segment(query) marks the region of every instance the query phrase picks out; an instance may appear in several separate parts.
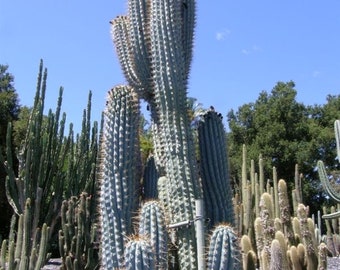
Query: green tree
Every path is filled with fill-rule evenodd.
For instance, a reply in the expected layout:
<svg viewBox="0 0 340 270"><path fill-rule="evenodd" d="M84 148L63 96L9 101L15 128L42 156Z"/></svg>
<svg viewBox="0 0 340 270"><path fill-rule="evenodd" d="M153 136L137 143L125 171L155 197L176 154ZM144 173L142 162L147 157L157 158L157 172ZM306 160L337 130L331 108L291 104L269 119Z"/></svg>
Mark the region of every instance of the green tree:
<svg viewBox="0 0 340 270"><path fill-rule="evenodd" d="M17 120L19 114L20 108L19 103L18 96L14 87L14 76L8 72L8 65L0 65L0 150L0 154L4 155L4 150L6 143L6 136L8 123ZM2 224L0 227L0 235L6 238L9 231L9 221L12 214L12 210L7 201L5 190L5 180L6 174L5 169L1 163L0 166L0 224Z"/></svg>
<svg viewBox="0 0 340 270"><path fill-rule="evenodd" d="M272 177L272 166L276 167L280 177L286 180L291 186L294 182L294 172L295 164L299 164L300 171L307 176L311 176L306 180L311 180L316 163L315 161L316 157L312 155L315 151L319 135L314 128L316 124L312 115L317 108L307 107L302 103L296 102L296 97L297 93L294 82L278 82L271 92L262 91L255 102L246 104L240 107L236 113L232 110L227 114L229 126L231 131L228 135L229 151L232 177L238 184L241 173L241 160L242 146L244 143L247 147L249 159L257 161L260 154L262 154L265 166L265 177L271 179ZM310 190L312 181L304 181L305 190Z"/></svg>

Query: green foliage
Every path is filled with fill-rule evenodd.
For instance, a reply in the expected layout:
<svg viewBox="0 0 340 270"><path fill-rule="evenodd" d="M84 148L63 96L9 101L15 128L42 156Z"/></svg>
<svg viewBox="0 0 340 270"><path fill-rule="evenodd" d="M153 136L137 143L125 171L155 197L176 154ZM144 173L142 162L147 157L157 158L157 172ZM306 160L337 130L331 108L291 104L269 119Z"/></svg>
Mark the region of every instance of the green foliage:
<svg viewBox="0 0 340 270"><path fill-rule="evenodd" d="M289 191L294 187L294 168L297 163L304 179L302 189L304 198L314 198L310 205L312 213L316 211L318 205L322 204L322 194L315 168L317 160L321 159L327 162L335 159L331 154L335 148L334 134L332 130L334 119L340 118L340 96L328 96L326 105L306 106L296 100L297 93L294 82L290 81L286 83L278 82L271 92L262 91L256 101L242 106L235 112L231 110L228 114L228 121L230 129L228 136L228 146L230 158L231 176L239 184L241 177L241 161L242 145L246 143L250 160L255 160L261 154L263 158L265 178L271 175L272 167L276 168L281 178L287 180Z"/></svg>
<svg viewBox="0 0 340 270"><path fill-rule="evenodd" d="M14 87L14 76L8 72L8 65L0 65L0 155L5 155L7 127L9 122L13 123L18 117L20 110L19 101L18 96ZM5 184L6 172L4 166L0 163L0 214L1 212L0 221L0 237L6 238L9 232L9 224L12 213L11 208L7 201L5 190ZM12 151L14 154L14 148L19 145L15 143ZM17 162L14 160L14 166L17 166Z"/></svg>

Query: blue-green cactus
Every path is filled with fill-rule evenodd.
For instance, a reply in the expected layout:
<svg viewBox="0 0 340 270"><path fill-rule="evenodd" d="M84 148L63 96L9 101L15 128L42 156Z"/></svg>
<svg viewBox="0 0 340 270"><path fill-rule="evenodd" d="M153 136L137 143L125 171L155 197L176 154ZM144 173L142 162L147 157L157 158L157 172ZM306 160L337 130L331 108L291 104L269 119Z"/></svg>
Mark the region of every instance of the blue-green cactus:
<svg viewBox="0 0 340 270"><path fill-rule="evenodd" d="M154 253L151 246L149 242L142 238L134 238L129 241L126 245L125 254L125 268L123 269L130 270L152 270L156 269L155 264Z"/></svg>
<svg viewBox="0 0 340 270"><path fill-rule="evenodd" d="M140 179L140 155L138 130L139 120L139 104L137 96L131 87L123 86L118 86L109 91L107 107L104 113L104 124L100 158L101 162L98 175L101 184L100 199L102 237L102 264L107 269L120 268L124 263L124 245L126 241L125 237L132 233L132 217L137 212L139 183Z"/></svg>
<svg viewBox="0 0 340 270"><path fill-rule="evenodd" d="M225 222L235 225L234 209L232 199L232 193L228 170L227 149L225 131L222 123L221 116L214 111L211 110L206 112L201 116L198 127L200 158L200 169L202 180L202 184L204 195L204 202L206 210L206 216L210 221L210 228L220 223Z"/></svg>
<svg viewBox="0 0 340 270"><path fill-rule="evenodd" d="M214 229L210 239L209 249L207 257L208 260L207 265L207 269L212 270L218 269L221 270L228 270L233 269L237 270L242 268L240 248L238 243L238 239L235 233L232 228L228 225L219 225Z"/></svg>
<svg viewBox="0 0 340 270"><path fill-rule="evenodd" d="M150 243L152 247L154 252L157 269L168 269L167 263L168 237L165 220L164 214L162 209L160 205L157 201L149 201L144 203L141 209L139 216L139 235L150 239Z"/></svg>

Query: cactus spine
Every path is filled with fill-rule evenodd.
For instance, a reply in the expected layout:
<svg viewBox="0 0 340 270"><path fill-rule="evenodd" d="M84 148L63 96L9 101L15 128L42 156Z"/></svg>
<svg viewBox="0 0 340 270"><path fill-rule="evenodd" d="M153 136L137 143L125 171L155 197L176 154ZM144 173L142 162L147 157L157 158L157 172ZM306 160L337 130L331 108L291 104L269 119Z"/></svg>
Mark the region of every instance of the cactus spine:
<svg viewBox="0 0 340 270"><path fill-rule="evenodd" d="M100 206L101 210L102 246L102 264L107 269L123 267L124 263L124 246L126 241L125 237L132 233L132 215L136 213L138 200L138 187L140 176L140 157L138 143L139 103L136 93L131 87L123 86L117 86L109 92L106 111L104 113L104 122L102 143L100 157L101 161L100 170L98 177L101 184L100 195L101 195Z"/></svg>
<svg viewBox="0 0 340 270"><path fill-rule="evenodd" d="M153 249L155 258L156 265L156 269L168 269L167 261L168 239L168 235L166 230L165 219L163 212L159 203L155 201L149 201L144 204L142 208L140 213L139 228L139 235L150 238L150 244Z"/></svg>
<svg viewBox="0 0 340 270"><path fill-rule="evenodd" d="M202 179L202 185L204 193L204 202L206 209L209 209L205 216L210 220L210 228L222 222L226 222L235 225L234 210L232 206L232 191L228 172L227 149L225 134L225 131L220 116L214 111L208 111L202 115L198 128L199 140L201 173Z"/></svg>
<svg viewBox="0 0 340 270"><path fill-rule="evenodd" d="M125 268L123 269L130 270L152 270L156 269L155 266L154 254L151 245L144 239L138 238L134 238L136 239L132 239L126 244L125 255Z"/></svg>
<svg viewBox="0 0 340 270"><path fill-rule="evenodd" d="M235 233L231 227L227 225L219 225L214 229L210 239L208 258L207 269L211 270L216 269L241 269L241 257L239 251L238 244L238 240Z"/></svg>

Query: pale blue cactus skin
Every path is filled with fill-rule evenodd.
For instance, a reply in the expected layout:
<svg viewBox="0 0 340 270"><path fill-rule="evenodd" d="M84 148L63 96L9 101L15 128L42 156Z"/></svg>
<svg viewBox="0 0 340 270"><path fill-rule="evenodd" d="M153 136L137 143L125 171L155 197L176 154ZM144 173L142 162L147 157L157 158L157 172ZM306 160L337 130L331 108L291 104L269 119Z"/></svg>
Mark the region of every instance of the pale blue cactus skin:
<svg viewBox="0 0 340 270"><path fill-rule="evenodd" d="M228 170L227 149L225 132L221 117L219 114L212 110L208 110L200 118L198 126L198 132L200 156L200 169L202 180L202 185L204 193L204 203L206 210L206 216L209 220L209 228L212 228L222 222L227 222L233 225L235 225L234 209L232 199L233 195L232 193L230 180Z"/></svg>
<svg viewBox="0 0 340 270"><path fill-rule="evenodd" d="M101 161L100 170L98 177L101 184L100 196L101 222L102 233L101 237L102 245L102 264L105 269L121 268L124 263L124 246L127 239L123 238L132 233L132 217L137 212L138 204L138 196L140 176L140 161L138 128L139 118L139 103L136 94L131 87L123 86L118 86L109 91L106 111L104 113L104 121L103 134L100 157Z"/></svg>
<svg viewBox="0 0 340 270"><path fill-rule="evenodd" d="M168 269L167 257L168 253L168 235L165 221L165 217L161 206L159 202L155 201L149 201L144 203L141 209L140 215L139 226L139 235L147 237L150 239L150 243L152 247L154 252L156 265L156 269Z"/></svg>
<svg viewBox="0 0 340 270"><path fill-rule="evenodd" d="M192 136L189 123L187 108L187 82L192 56L192 45L194 32L195 12L195 1L169 0L163 1L153 0L149 1L141 0L128 0L128 15L118 17L112 21L113 40L116 46L119 60L128 83L135 88L141 98L145 99L149 103L153 127L153 137L155 149L155 160L161 176L166 176L168 180L169 203L170 209L166 211L172 213L170 222L175 223L194 219L195 207L195 199L202 197L201 187L199 181ZM183 269L196 269L196 248L194 226L184 229L180 228L176 231L178 241L180 264Z"/></svg>
<svg viewBox="0 0 340 270"><path fill-rule="evenodd" d="M242 269L241 260L239 249L238 239L235 233L232 228L228 225L218 225L213 231L210 240L210 245L209 245L207 269L212 270L223 270L221 269L229 270L233 269L237 270Z"/></svg>
<svg viewBox="0 0 340 270"><path fill-rule="evenodd" d="M154 253L152 247L149 242L148 243L145 239L139 238L135 238L137 239L132 239L126 244L125 255L125 268L123 269L130 270L152 270L156 269L155 264Z"/></svg>

